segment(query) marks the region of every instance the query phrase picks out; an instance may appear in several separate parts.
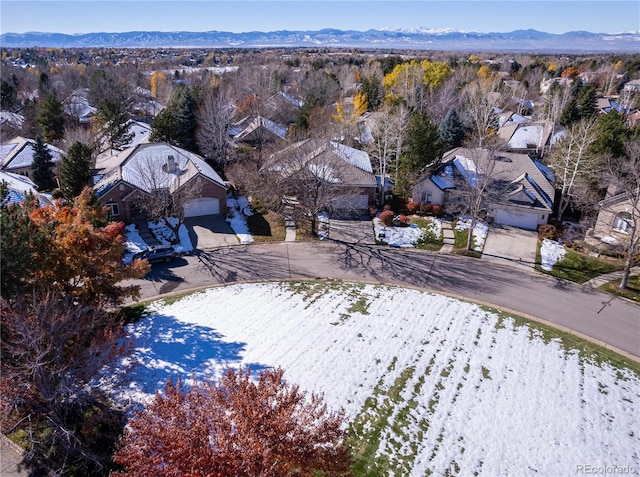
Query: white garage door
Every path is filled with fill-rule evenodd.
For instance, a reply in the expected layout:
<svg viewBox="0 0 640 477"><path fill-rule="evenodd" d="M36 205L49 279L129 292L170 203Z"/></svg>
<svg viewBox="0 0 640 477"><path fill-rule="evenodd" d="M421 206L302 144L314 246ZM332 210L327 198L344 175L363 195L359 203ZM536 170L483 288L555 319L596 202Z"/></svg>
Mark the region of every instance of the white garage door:
<svg viewBox="0 0 640 477"><path fill-rule="evenodd" d="M537 230L538 215L536 214L511 212L503 210L496 211L495 223L500 224L507 225L530 230Z"/></svg>
<svg viewBox="0 0 640 477"><path fill-rule="evenodd" d="M332 203L332 208L336 210L344 210L348 209L355 210L364 210L368 208L368 200L369 200L367 195L357 195L355 196L341 197Z"/></svg>
<svg viewBox="0 0 640 477"><path fill-rule="evenodd" d="M220 214L220 204L219 199L213 198L198 198L190 201L185 205L185 217L193 217L205 215Z"/></svg>

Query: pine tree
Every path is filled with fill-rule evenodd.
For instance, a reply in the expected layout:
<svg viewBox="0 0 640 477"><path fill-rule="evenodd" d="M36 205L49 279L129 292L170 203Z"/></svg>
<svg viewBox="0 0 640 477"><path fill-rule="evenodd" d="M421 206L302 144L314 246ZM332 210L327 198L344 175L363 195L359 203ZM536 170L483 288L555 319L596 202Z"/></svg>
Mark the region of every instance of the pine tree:
<svg viewBox="0 0 640 477"><path fill-rule="evenodd" d="M103 129L108 145L110 149L118 149L126 145L132 140L134 133L129 132L128 116L122 102L112 99L105 99L100 104L98 108L98 120Z"/></svg>
<svg viewBox="0 0 640 477"><path fill-rule="evenodd" d="M188 88L184 88L181 93L175 109L175 114L177 130L177 145L182 148L193 152L197 152L197 145L195 137L195 133L197 125L196 112L198 105L197 101L192 91Z"/></svg>
<svg viewBox="0 0 640 477"><path fill-rule="evenodd" d="M32 164L33 180L41 191L48 191L54 188L56 184L54 177L53 168L54 166L51 155L46 144L38 137L33 147L33 159Z"/></svg>
<svg viewBox="0 0 640 477"><path fill-rule="evenodd" d="M461 142L464 137L464 127L459 117L454 109L450 109L446 114L439 126L438 130L440 138L444 144L446 149L451 149L460 146Z"/></svg>
<svg viewBox="0 0 640 477"><path fill-rule="evenodd" d="M62 158L62 162L59 176L61 189L64 197L69 200L72 200L80 194L91 178L92 155L92 151L90 147L80 142L74 142L70 148L68 154Z"/></svg>
<svg viewBox="0 0 640 477"><path fill-rule="evenodd" d="M65 121L63 105L53 94L48 94L41 106L38 117L38 121L42 129L45 142L51 142L63 139L64 137L64 131Z"/></svg>

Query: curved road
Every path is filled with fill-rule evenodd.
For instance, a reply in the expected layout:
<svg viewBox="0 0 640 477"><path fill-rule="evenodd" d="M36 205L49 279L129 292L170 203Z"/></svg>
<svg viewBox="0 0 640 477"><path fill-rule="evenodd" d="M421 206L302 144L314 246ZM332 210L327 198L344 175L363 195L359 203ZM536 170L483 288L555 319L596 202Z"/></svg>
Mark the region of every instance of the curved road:
<svg viewBox="0 0 640 477"><path fill-rule="evenodd" d="M141 301L156 296L218 284L251 281L299 280L323 278L407 286L467 299L474 302L487 304L549 323L561 329L570 331L629 356L640 361L640 306L608 294L539 273L450 254L440 254L412 249L399 249L382 246L335 242L286 243L239 245L201 251L194 255L182 257L169 264L156 266L144 279L133 282L141 286Z"/></svg>

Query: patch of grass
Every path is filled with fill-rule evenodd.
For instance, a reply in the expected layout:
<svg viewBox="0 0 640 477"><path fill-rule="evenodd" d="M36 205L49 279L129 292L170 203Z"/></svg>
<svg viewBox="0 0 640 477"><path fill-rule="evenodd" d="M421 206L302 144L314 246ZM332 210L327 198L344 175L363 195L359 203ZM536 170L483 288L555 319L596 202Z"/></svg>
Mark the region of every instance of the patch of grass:
<svg viewBox="0 0 640 477"><path fill-rule="evenodd" d="M248 228L254 239L254 242L262 243L284 241L286 232L283 216L276 212L272 211L268 211L267 213L263 214L256 212L254 215L246 217Z"/></svg>
<svg viewBox="0 0 640 477"><path fill-rule="evenodd" d="M584 283L598 276L616 271L620 269L620 267L608 261L587 255L568 249L563 259L557 262L549 273L553 276L578 283Z"/></svg>
<svg viewBox="0 0 640 477"><path fill-rule="evenodd" d="M442 230L438 236L433 231L433 222L427 219L415 217L411 219L413 223L417 225L423 232L423 237L415 244L416 248L434 251L438 251L442 246L444 238Z"/></svg>
<svg viewBox="0 0 640 477"><path fill-rule="evenodd" d="M636 275L634 276L630 276L627 285L627 289L620 289L619 287L621 279L614 280L606 283L599 287L603 291L640 303L640 275Z"/></svg>
<svg viewBox="0 0 640 477"><path fill-rule="evenodd" d="M455 223L453 223L454 243L453 253L465 256L476 258L480 258L482 254L474 250L467 250L467 244L468 238L470 231L469 229L461 230L457 230L455 227ZM475 247L475 242L472 238L472 247Z"/></svg>

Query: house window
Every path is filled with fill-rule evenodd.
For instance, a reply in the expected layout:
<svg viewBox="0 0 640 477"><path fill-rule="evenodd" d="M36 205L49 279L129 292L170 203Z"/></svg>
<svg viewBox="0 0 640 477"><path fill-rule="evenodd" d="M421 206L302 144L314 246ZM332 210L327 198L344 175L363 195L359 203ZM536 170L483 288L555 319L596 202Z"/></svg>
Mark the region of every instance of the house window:
<svg viewBox="0 0 640 477"><path fill-rule="evenodd" d="M110 208L110 215L113 216L119 216L119 207L117 203L112 202L105 205Z"/></svg>
<svg viewBox="0 0 640 477"><path fill-rule="evenodd" d="M428 192L423 192L422 195L422 203L431 203L432 201L432 194Z"/></svg>
<svg viewBox="0 0 640 477"><path fill-rule="evenodd" d="M632 218L630 213L626 212L622 212L617 214L613 222L612 229L618 232L629 233L633 226Z"/></svg>

